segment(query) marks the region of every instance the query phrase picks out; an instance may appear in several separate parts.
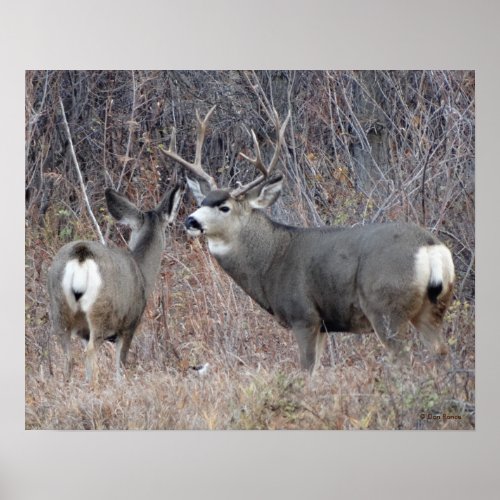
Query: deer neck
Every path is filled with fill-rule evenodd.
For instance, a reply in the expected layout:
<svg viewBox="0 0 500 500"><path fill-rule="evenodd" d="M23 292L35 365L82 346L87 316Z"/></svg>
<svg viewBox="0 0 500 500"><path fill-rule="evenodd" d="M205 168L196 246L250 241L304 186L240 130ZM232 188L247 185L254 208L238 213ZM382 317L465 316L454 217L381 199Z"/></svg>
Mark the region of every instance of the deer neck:
<svg viewBox="0 0 500 500"><path fill-rule="evenodd" d="M216 259L225 272L230 275L239 286L258 303L266 309L270 308L266 297L267 293L269 270L279 259L286 249L291 237L289 229L285 226L277 223L268 218L264 213L256 210L240 229L237 236L233 235L231 239L217 238L209 238L208 243L210 252Z"/></svg>
<svg viewBox="0 0 500 500"><path fill-rule="evenodd" d="M130 247L131 253L141 272L144 280L146 298L150 295L154 287L156 279L159 273L162 255L165 245L163 233L151 229L147 230L134 241L134 245Z"/></svg>

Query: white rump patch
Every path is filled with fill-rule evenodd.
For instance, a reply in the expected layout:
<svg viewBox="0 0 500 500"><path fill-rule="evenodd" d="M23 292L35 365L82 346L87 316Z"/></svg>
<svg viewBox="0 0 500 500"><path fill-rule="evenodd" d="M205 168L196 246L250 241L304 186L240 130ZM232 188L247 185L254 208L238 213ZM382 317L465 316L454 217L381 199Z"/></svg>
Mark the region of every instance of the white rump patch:
<svg viewBox="0 0 500 500"><path fill-rule="evenodd" d="M444 290L447 290L454 280L454 267L451 254L448 248L443 245L422 246L418 251L415 257L415 280L417 285L422 292L426 291L429 285L437 285L442 284Z"/></svg>
<svg viewBox="0 0 500 500"><path fill-rule="evenodd" d="M80 311L87 312L96 299L100 290L102 282L98 267L95 261L91 259L87 259L80 263L78 259L74 259L67 262L62 279L62 286L67 302L71 309L75 312ZM80 299L77 303L74 292L82 294Z"/></svg>

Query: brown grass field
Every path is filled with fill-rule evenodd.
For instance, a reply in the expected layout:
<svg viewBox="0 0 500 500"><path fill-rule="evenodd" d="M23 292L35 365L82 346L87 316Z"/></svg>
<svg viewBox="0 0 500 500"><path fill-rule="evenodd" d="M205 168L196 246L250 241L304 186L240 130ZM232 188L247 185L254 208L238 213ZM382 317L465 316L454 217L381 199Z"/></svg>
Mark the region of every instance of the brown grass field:
<svg viewBox="0 0 500 500"><path fill-rule="evenodd" d="M124 381L114 382L114 345L108 344L99 352L99 382L92 387L85 382L83 367L83 346L74 339L75 366L70 383L63 382L61 349L49 335L47 295L43 280L50 258L35 241L27 243L27 265L38 274L26 274L26 429L474 429L474 309L455 301L447 315L446 329L451 352L445 361L435 361L421 344L414 330L408 334L412 355L411 367L391 363L374 335L338 334L331 337L320 367L312 377L298 369L298 349L290 331L285 330L255 304L225 275L198 240L188 240L180 230L165 254L162 274L133 342ZM200 375L190 367L209 362L206 375Z"/></svg>

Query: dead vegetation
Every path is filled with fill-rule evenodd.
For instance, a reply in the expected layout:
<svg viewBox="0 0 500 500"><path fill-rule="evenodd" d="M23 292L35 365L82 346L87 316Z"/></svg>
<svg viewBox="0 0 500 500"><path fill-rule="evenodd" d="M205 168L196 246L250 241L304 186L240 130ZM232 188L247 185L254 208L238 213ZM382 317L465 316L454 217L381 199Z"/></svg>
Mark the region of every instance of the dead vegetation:
<svg viewBox="0 0 500 500"><path fill-rule="evenodd" d="M26 429L473 429L475 412L474 279L474 75L467 72L141 72L27 72L26 79ZM189 157L193 150L191 126L195 108L205 111L213 104L219 104L207 135L206 156L212 160L209 169L224 185L253 173L236 155L251 146L250 127L264 136L273 131L260 103L271 99L283 117L291 106L292 117L282 169L286 176L286 195L273 210L273 217L292 224L353 224L370 221L411 220L428 227L452 248L457 270L457 288L444 328L451 354L438 365L410 330L411 367L392 364L373 335L336 334L332 336L319 370L311 377L298 370L298 350L292 335L250 300L218 267L201 241L187 239L181 223L194 205L187 194L177 224L169 235L161 275L131 347L128 370L121 384L114 381L114 349L109 345L99 353L99 383L92 387L85 383L82 346L75 340L75 366L71 382L63 383L61 349L49 335L46 276L52 257L61 245L76 238L97 239L84 202L60 116L59 95L64 100L68 121L90 204L106 238L122 245L127 234L112 224L104 208L104 186L117 187L137 203L156 197L181 174L158 151L168 144L169 128L176 124L179 150ZM209 362L207 373L201 376L190 367Z"/></svg>

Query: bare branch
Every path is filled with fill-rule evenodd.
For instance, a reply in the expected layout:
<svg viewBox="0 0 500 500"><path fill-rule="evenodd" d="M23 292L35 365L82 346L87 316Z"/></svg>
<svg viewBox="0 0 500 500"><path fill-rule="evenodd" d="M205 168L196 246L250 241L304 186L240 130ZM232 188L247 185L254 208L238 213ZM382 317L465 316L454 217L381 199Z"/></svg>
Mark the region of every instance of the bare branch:
<svg viewBox="0 0 500 500"><path fill-rule="evenodd" d="M130 159L129 157L132 139L132 134L134 130L135 119L136 103L137 85L134 73L134 71L131 72L132 80L132 85L133 95L132 100L131 115L129 121L128 120L129 130L128 137L126 147L122 170L119 179L116 189L119 190L124 176L127 165Z"/></svg>
<svg viewBox="0 0 500 500"><path fill-rule="evenodd" d="M78 161L76 157L70 130L67 120L63 102L61 97L59 95L59 102L63 119L63 122L70 148L71 154L78 176L80 184L86 205L90 216L100 240L103 245L106 245L105 241L98 223L93 213L87 196L86 191Z"/></svg>

